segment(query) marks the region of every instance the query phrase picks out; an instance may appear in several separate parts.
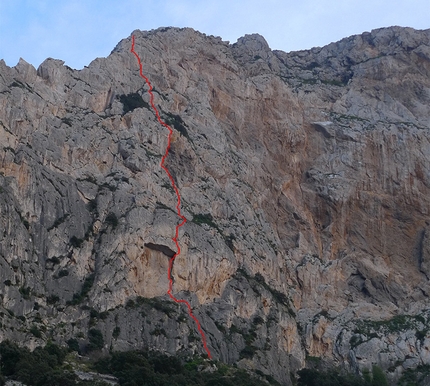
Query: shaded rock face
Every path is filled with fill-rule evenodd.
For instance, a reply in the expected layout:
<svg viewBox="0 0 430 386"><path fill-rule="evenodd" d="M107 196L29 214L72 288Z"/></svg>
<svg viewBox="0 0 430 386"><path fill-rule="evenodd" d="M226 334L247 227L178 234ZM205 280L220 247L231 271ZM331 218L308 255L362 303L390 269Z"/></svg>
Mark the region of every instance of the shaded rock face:
<svg viewBox="0 0 430 386"><path fill-rule="evenodd" d="M271 50L260 35L247 35L234 44L187 29L161 29L149 32L134 31L136 51L142 60L144 73L154 86L155 102L162 117L174 130L167 166L181 192L183 212L188 221L180 230L181 252L173 266L174 295L189 301L203 326L213 358L267 374L290 386L290 374L306 365L306 358L319 356L328 362L355 370L369 368L375 361L397 378L403 369L430 363L428 306L430 266L429 225L430 161L430 32L394 27L354 36L321 48L289 53ZM84 347L89 326L102 330L106 349L150 348L170 353L203 353L197 328L181 306L168 301L168 260L175 251L176 197L159 163L167 144L167 131L159 125L149 104L147 86L139 75L136 59L130 52L131 37L120 42L108 58L98 58L81 71L70 69L61 60L47 59L37 70L23 60L11 69L0 60L0 272L1 339L14 339L33 347L49 337L61 343L76 337Z"/></svg>

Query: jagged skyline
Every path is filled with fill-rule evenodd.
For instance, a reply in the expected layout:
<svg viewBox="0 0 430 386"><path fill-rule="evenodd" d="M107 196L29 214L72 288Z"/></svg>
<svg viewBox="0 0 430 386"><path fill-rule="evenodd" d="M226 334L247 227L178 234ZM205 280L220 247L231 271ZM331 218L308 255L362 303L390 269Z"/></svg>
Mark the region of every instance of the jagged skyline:
<svg viewBox="0 0 430 386"><path fill-rule="evenodd" d="M5 1L0 2L0 59L4 59L9 66L14 66L21 56L36 67L47 57L62 59L70 66L77 69L89 64L94 58L108 55L111 49L119 40L128 36L135 29L148 30L164 26L191 27L204 33L219 36L232 43L245 34L258 33L264 36L272 49L291 51L326 45L341 38L373 29L393 25L409 26L418 29L430 28L426 16L430 11L430 3L422 0L412 0L408 2L394 2L386 0L372 1L352 1L340 3L330 0L317 1L307 0L299 3L290 1L268 0L263 5L255 0L229 2L224 0L200 2L193 0L175 0L155 1L151 0L99 1L84 2L79 0L59 2L51 0L28 1L24 0Z"/></svg>
<svg viewBox="0 0 430 386"><path fill-rule="evenodd" d="M85 354L146 349L184 358L205 355L197 326L166 292L187 301L203 329L212 358L243 369L255 369L259 376L292 386L300 370L315 364L329 370L335 363L355 375L377 364L393 383L402 375L429 376L430 354L430 146L429 115L430 65L430 32L392 26L342 40L321 49L287 53L271 50L261 35L247 35L233 45L190 29L168 28L150 32L135 31L116 45L112 55L96 60L82 72L66 67L61 60L46 60L37 71L23 60L13 69L0 62L0 238L0 338L30 347L51 342ZM162 168L169 141L154 109L173 130L166 165L172 180ZM174 186L180 191L182 214L187 220L178 234L178 198ZM182 253L171 267L178 240ZM141 73L151 79L153 99L146 82Z"/></svg>

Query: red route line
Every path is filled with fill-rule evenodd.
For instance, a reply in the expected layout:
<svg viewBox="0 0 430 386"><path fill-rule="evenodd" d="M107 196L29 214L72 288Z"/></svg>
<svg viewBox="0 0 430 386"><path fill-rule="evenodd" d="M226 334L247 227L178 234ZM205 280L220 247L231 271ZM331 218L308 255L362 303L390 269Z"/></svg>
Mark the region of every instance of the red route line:
<svg viewBox="0 0 430 386"><path fill-rule="evenodd" d="M181 221L176 227L175 232L175 237L172 239L176 245L177 251L169 261L168 271L169 287L167 292L171 299L172 299L177 303L182 303L187 306L190 316L195 322L202 339L203 346L210 360L212 357L206 342L206 337L197 318L193 314L191 306L188 301L181 299L177 299L172 293L173 279L171 274L173 267L174 260L180 255L181 249L178 241L179 233L179 228L185 224L186 218L181 213L181 199L179 191L170 172L164 164L169 152L171 145L171 139L173 131L169 125L162 120L154 102L153 88L148 78L143 73L143 68L141 60L139 56L134 49L135 41L134 35L132 35L132 40L131 51L136 57L139 65L140 75L145 81L149 88L148 92L150 95L150 103L154 111L158 121L161 125L168 129L168 143L160 164L161 168L165 171L169 178L176 194L177 200L176 208L178 216L180 217Z"/></svg>

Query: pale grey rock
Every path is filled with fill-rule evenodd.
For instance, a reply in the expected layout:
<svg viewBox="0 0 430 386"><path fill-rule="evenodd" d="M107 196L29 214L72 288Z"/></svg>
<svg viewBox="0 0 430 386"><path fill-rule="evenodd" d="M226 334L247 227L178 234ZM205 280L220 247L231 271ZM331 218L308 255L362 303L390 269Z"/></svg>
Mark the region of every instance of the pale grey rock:
<svg viewBox="0 0 430 386"><path fill-rule="evenodd" d="M260 35L247 35L232 45L189 29L174 28L133 32L144 69L154 88L154 101L163 119L173 127L171 147L166 163L182 195L182 211L187 221L178 234L182 252L173 266L174 295L189 301L205 332L214 358L275 376L282 384L291 385L290 373L306 365L306 357L320 356L324 362L359 372L377 362L397 380L403 369L429 363L428 313L429 275L428 227L430 174L429 154L430 32L394 27L350 37L321 48L289 53L272 51ZM136 59L130 52L131 38L122 40L108 58L98 58L81 71L70 69L60 60L48 59L36 70L23 60L11 69L0 60L0 276L1 339L19 340L33 348L49 338L61 343L76 335L85 347L91 308L100 314L90 322L104 334L105 350L153 349L170 354L204 353L196 327L181 307L169 301L166 252L175 250L176 198L160 162L167 143L167 132L158 122L148 104L147 86L139 75ZM136 93L143 97L143 105L125 113L126 96ZM28 332L33 323L44 332L39 340Z"/></svg>

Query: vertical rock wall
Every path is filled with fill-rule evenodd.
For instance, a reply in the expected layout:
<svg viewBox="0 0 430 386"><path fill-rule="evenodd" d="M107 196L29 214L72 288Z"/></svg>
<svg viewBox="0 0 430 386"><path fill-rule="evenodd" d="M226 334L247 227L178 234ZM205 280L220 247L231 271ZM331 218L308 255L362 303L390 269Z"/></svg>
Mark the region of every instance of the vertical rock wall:
<svg viewBox="0 0 430 386"><path fill-rule="evenodd" d="M175 130L166 164L181 192L183 212L188 221L180 230L181 255L176 259L173 271L175 293L190 302L205 331L214 358L273 376L284 384L291 384L290 376L312 356L351 369L364 369L377 362L395 378L406 368L428 363L428 333L429 253L428 249L429 173L430 32L394 27L344 39L322 48L289 53L271 50L260 35L247 35L234 44L187 29L162 29L148 32L134 31L136 50L153 85L156 104L164 120ZM106 349L150 348L173 354L203 352L195 326L182 308L166 298L168 258L174 249L175 197L159 164L168 138L149 107L147 90L130 50L130 38L121 41L108 58L98 58L81 71L68 68L61 60L47 59L37 70L23 60L11 69L0 60L0 251L1 324L0 339L14 339L33 347L50 338L62 343L75 336L84 347L90 326L102 330Z"/></svg>

